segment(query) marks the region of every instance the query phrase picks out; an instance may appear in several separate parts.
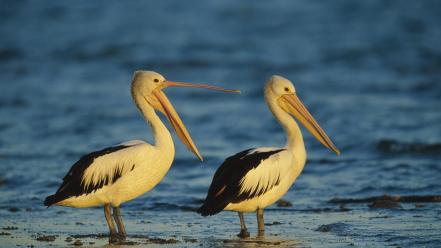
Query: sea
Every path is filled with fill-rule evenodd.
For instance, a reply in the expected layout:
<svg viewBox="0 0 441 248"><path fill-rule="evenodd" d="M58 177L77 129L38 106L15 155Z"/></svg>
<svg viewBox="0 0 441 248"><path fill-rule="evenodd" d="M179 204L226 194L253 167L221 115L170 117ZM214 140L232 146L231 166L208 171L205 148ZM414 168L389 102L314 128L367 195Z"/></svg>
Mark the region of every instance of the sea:
<svg viewBox="0 0 441 248"><path fill-rule="evenodd" d="M441 246L441 203L437 202L399 202L390 207L378 207L370 202L337 204L334 199L361 199L384 196L440 196L441 189L441 3L437 1L384 0L288 1L194 1L114 1L47 1L1 0L0 9L0 247L71 247L73 243L89 247L107 247L107 229L102 208L76 209L56 206L47 208L43 205L44 198L56 191L70 167L83 155L128 140L141 139L152 143L152 133L133 103L130 92L131 75L137 70L154 70L169 80L210 84L241 90L241 94L226 94L197 89L170 88L164 90L185 124L204 158L202 163L181 143L167 123L175 141L176 155L172 167L161 183L148 193L121 206L129 238L121 247L435 247ZM252 147L284 146L287 137L269 110L263 98L263 86L272 75L280 75L292 81L299 97L342 152L339 157L321 145L306 129L302 129L308 157L304 170L284 198L285 204L275 204L265 209L266 237L256 237L257 229L255 213L244 214L251 238L242 240L235 236L240 230L237 213L225 211L210 217L202 217L195 212L204 199L214 173L227 156Z"/></svg>

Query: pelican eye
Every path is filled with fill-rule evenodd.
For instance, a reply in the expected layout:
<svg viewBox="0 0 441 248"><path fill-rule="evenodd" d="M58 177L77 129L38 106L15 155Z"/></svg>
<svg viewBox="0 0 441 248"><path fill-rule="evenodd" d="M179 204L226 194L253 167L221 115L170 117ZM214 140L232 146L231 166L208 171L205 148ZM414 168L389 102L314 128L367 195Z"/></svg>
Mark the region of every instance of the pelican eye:
<svg viewBox="0 0 441 248"><path fill-rule="evenodd" d="M287 87L284 88L285 92L289 92L289 88Z"/></svg>

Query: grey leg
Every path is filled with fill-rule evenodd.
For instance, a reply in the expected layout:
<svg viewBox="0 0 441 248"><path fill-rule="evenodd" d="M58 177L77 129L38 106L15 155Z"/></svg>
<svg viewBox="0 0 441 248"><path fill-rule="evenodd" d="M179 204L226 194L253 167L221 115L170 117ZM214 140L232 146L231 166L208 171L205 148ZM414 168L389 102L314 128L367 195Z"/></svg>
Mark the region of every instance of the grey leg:
<svg viewBox="0 0 441 248"><path fill-rule="evenodd" d="M118 240L117 236L117 232L113 221L111 213L111 209L110 204L105 204L104 207L104 211L106 220L110 231L109 238L109 242L112 243L117 242Z"/></svg>
<svg viewBox="0 0 441 248"><path fill-rule="evenodd" d="M264 234L264 226L263 213L263 209L259 209L261 208L257 209L257 213L258 229L258 236L263 236Z"/></svg>
<svg viewBox="0 0 441 248"><path fill-rule="evenodd" d="M118 207L113 207L113 216L115 220L116 224L118 228L118 234L120 239L125 240L127 235L126 234L125 228L122 220L120 212L120 208Z"/></svg>
<svg viewBox="0 0 441 248"><path fill-rule="evenodd" d="M244 217L242 212L238 212L239 217L240 221L241 230L239 234L237 236L241 238L246 238L250 236L248 232L244 221Z"/></svg>

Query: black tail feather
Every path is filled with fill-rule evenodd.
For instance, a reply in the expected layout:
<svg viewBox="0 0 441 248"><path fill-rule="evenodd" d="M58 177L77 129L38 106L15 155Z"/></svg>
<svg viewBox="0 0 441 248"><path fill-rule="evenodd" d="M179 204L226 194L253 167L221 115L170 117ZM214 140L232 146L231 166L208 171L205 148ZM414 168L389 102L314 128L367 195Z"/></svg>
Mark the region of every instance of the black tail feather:
<svg viewBox="0 0 441 248"><path fill-rule="evenodd" d="M222 211L226 206L227 205L219 204L213 204L209 202L206 201L197 211L197 213L198 213L205 217L208 216L214 215Z"/></svg>
<svg viewBox="0 0 441 248"><path fill-rule="evenodd" d="M67 197L58 194L54 194L52 195L51 195L47 197L46 198L44 202L44 205L48 207L52 206L52 205L61 201L65 199Z"/></svg>

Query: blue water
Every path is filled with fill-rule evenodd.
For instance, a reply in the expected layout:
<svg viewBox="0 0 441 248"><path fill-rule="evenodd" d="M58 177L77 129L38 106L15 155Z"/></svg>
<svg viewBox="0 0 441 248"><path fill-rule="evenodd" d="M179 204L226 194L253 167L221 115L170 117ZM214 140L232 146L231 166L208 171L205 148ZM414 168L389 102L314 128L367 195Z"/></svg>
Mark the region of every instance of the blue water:
<svg viewBox="0 0 441 248"><path fill-rule="evenodd" d="M418 208L413 204L404 204L401 210L370 210L365 204L350 205L350 211L339 211L339 207L326 203L333 197L367 197L385 194L402 195L441 194L441 4L437 1L218 1L93 1L1 1L0 3L0 227L19 226L10 236L0 236L0 245L47 245L34 240L37 234L59 235L60 246L65 236L77 234L106 233L102 209L74 210L60 207L44 208L42 202L45 196L54 192L70 167L82 154L131 139L151 140L150 131L132 103L129 89L132 73L139 69L155 70L172 80L215 84L242 90L242 95L230 95L185 89L167 89L166 93L180 114L206 161L201 164L175 137L177 152L174 165L162 183L149 193L123 206L128 233L163 237L192 237L197 243L180 242L176 247L207 245L228 246L245 245L234 238L239 228L236 214L227 212L204 219L192 211L203 199L215 170L226 157L244 149L261 146L282 146L285 142L284 133L265 105L262 90L265 80L273 74L282 75L292 80L300 97L342 152L339 157L322 147L310 134L304 134L309 160L304 172L284 198L294 204L291 208L270 207L266 214L266 222L280 221L281 225L268 226L269 241L297 247L337 247L354 245L363 247L400 246L437 247L441 241L440 203L428 203ZM316 228L325 224L335 224L331 232L317 232ZM256 232L254 215L246 215L250 231Z"/></svg>

